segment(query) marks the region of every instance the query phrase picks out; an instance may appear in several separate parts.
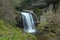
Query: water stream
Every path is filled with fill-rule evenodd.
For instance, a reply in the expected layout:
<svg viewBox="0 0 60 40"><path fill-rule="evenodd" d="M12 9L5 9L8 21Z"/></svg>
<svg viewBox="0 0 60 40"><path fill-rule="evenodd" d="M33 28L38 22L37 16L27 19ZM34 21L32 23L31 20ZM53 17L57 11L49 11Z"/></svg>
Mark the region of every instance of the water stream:
<svg viewBox="0 0 60 40"><path fill-rule="evenodd" d="M35 33L36 31L34 22L33 15L30 13L25 12L21 12L23 20L24 31L28 33Z"/></svg>

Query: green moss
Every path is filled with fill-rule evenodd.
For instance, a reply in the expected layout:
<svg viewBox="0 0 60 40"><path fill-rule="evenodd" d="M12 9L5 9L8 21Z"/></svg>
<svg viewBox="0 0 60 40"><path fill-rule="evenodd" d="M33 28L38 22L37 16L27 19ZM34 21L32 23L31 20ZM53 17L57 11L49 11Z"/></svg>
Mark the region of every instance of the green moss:
<svg viewBox="0 0 60 40"><path fill-rule="evenodd" d="M33 9L34 13L36 13L36 15L40 16L42 14L42 10L41 9L36 7L36 8Z"/></svg>

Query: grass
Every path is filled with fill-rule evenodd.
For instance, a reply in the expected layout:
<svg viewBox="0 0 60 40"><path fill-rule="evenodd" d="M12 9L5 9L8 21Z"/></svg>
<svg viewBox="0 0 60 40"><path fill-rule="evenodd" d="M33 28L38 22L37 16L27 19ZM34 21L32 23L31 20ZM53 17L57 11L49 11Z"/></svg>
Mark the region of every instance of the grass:
<svg viewBox="0 0 60 40"><path fill-rule="evenodd" d="M36 40L40 39L38 40L45 38L43 37L47 37L49 39L56 39L54 38L58 39L57 38L56 34L50 32L48 33L44 33L42 36L42 38L39 34L37 38L36 36L32 34L28 34L24 32L24 31L17 27L9 24L5 24L3 20L0 20L0 40ZM38 29L39 27L40 32L41 31L45 28L43 26L39 24Z"/></svg>
<svg viewBox="0 0 60 40"><path fill-rule="evenodd" d="M1 21L0 19L0 40L29 40L27 39L32 40L37 40L37 39L34 35L30 34L24 33L20 28L12 26L12 25L7 24L7 27L5 24L2 19Z"/></svg>

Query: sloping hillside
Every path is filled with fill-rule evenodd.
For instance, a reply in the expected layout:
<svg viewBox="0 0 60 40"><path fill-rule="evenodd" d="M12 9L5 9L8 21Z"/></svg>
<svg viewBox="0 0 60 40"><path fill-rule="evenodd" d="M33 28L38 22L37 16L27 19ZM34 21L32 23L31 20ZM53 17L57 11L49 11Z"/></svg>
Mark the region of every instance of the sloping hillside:
<svg viewBox="0 0 60 40"><path fill-rule="evenodd" d="M21 1L24 1L24 0L0 0L0 40L60 40L60 2L56 11L56 13L55 10L52 10L50 6L48 8L47 11L44 11L44 8L42 13L42 9L41 9L37 7L34 9L33 10L35 14L36 14L39 20L39 23L36 28L37 28L38 32L36 34L28 34L28 33L26 33L23 31L23 29L20 28L22 26L17 27L16 24L18 24L20 22L20 11L16 10L16 6L19 6L20 7L20 3L21 3ZM28 4L27 8L30 5ZM17 21L16 20L15 18L17 17ZM27 2L24 7L26 6ZM31 1L29 2L30 3ZM33 1L34 2L34 0ZM35 1L36 2L36 0ZM28 2L28 1L27 1ZM17 22L18 21L18 22Z"/></svg>

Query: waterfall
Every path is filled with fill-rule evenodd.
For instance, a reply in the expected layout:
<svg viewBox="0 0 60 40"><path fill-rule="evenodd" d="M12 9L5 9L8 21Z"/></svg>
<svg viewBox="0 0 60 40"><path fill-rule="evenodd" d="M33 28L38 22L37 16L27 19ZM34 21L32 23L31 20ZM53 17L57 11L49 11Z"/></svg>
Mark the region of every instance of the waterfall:
<svg viewBox="0 0 60 40"><path fill-rule="evenodd" d="M28 33L35 33L36 31L34 21L33 17L31 13L23 12L21 12L23 20L24 31Z"/></svg>

